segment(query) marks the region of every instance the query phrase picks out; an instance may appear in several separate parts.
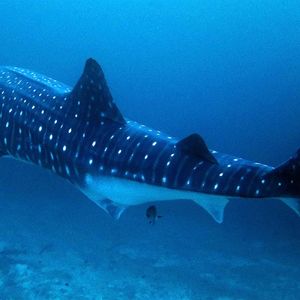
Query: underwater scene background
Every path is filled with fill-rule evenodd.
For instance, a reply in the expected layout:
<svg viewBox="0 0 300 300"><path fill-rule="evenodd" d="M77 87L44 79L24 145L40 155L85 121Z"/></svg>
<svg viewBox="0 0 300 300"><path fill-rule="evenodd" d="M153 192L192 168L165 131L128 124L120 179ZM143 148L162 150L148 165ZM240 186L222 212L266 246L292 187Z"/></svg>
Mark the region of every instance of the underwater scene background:
<svg viewBox="0 0 300 300"><path fill-rule="evenodd" d="M0 4L1 19L0 64L28 68L73 86L81 74L85 60L90 57L96 58L103 68L112 94L124 116L177 137L182 138L194 132L201 134L212 149L275 166L289 158L300 146L300 1L185 0L159 1L152 0L66 1L3 0ZM206 212L191 201L180 201L156 204L162 218L153 226L148 224L145 214L148 205L135 206L128 209L118 222L113 220L66 181L38 167L3 157L0 162L0 299L94 299L109 300L128 299L217 300L280 299L291 300L300 298L300 218L279 201L260 201L236 200L227 206L223 224L217 224Z"/></svg>

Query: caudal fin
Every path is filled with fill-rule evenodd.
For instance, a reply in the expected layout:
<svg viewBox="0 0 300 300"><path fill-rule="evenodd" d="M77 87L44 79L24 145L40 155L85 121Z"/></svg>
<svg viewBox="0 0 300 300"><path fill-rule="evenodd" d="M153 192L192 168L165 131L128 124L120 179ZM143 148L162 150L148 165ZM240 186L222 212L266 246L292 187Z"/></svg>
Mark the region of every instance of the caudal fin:
<svg viewBox="0 0 300 300"><path fill-rule="evenodd" d="M285 183L286 183L288 187L288 191L287 191L291 196L295 196L300 198L300 148L293 157L292 157L287 161L278 167L274 169L271 173L274 175L278 176L278 178L282 178Z"/></svg>
<svg viewBox="0 0 300 300"><path fill-rule="evenodd" d="M276 178L280 178L285 184L286 188L286 193L283 198L279 199L286 204L290 208L300 217L300 148L294 156L268 174L267 176L272 176L270 177L276 176Z"/></svg>

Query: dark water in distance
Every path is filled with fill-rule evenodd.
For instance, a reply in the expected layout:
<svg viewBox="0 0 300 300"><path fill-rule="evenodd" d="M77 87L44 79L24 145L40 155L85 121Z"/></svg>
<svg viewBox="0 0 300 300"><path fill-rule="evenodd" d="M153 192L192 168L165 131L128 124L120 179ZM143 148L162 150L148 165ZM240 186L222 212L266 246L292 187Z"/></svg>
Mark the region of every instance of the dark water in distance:
<svg viewBox="0 0 300 300"><path fill-rule="evenodd" d="M92 56L102 65L113 96L124 116L178 137L197 132L203 136L210 148L264 163L278 165L300 148L300 1L239 1L235 0L139 1L78 1L7 1L0 2L1 19L0 64L25 67L50 76L73 86L79 77L86 59ZM155 227L149 227L144 218L145 206L130 208L118 223L113 221L71 186L59 178L36 167L5 159L0 162L1 226L0 251L0 299L178 299L299 299L300 257L300 220L281 203L237 201L226 208L225 221L222 225L215 224L204 211L189 202L159 203L163 217ZM16 251L7 253L8 248Z"/></svg>

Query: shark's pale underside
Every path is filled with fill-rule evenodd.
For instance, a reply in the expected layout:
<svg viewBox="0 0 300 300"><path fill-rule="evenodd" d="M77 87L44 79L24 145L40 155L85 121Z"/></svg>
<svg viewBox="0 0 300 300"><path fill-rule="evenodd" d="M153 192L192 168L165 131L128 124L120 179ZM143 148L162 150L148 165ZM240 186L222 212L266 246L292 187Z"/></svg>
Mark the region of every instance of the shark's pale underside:
<svg viewBox="0 0 300 300"><path fill-rule="evenodd" d="M162 200L185 199L193 200L207 210L217 222L222 222L224 209L230 199L243 198L264 199L268 198L281 200L300 215L300 150L284 164L275 168L228 155L209 150L200 135L194 134L179 140L135 122L124 118L113 100L100 67L94 59L88 59L83 74L73 89L57 81L31 71L15 67L0 67L0 155L10 155L20 160L34 163L52 171L67 179L81 190L92 200L115 218L119 218L127 206Z"/></svg>

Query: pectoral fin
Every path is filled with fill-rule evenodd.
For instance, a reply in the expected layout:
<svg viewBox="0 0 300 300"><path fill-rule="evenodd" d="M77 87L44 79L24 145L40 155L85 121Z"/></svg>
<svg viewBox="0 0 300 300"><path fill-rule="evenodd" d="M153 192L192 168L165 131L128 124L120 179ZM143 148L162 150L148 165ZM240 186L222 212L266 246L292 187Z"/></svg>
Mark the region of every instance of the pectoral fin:
<svg viewBox="0 0 300 300"><path fill-rule="evenodd" d="M128 206L121 205L116 203L111 200L106 198L103 198L98 200L92 199L92 200L95 204L101 208L112 217L116 220L118 220L127 207Z"/></svg>
<svg viewBox="0 0 300 300"><path fill-rule="evenodd" d="M281 198L283 199L279 199L284 203L290 208L300 217L300 199L292 198Z"/></svg>

